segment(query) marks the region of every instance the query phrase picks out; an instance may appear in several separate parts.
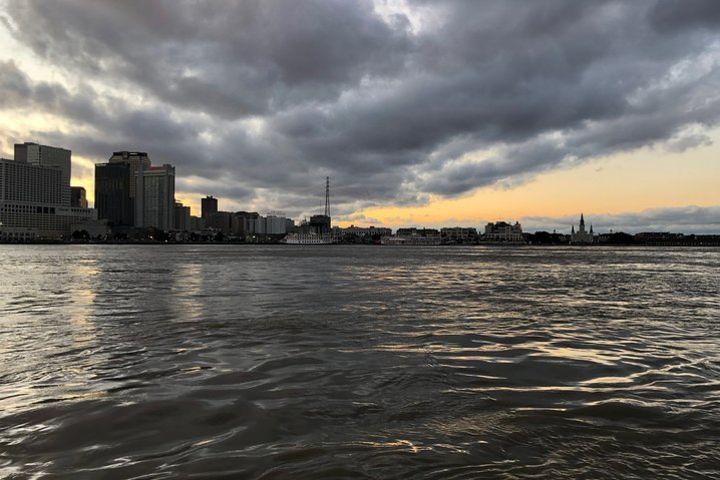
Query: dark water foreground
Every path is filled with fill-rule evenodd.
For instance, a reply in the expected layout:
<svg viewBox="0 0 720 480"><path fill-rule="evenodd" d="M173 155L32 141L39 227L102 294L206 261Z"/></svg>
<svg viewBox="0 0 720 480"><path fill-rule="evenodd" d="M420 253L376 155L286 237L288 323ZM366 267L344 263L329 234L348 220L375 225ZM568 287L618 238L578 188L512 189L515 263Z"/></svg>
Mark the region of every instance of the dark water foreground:
<svg viewBox="0 0 720 480"><path fill-rule="evenodd" d="M0 254L0 478L247 478L251 479L396 478L600 479L720 478L720 249L453 248L180 246L2 246Z"/></svg>

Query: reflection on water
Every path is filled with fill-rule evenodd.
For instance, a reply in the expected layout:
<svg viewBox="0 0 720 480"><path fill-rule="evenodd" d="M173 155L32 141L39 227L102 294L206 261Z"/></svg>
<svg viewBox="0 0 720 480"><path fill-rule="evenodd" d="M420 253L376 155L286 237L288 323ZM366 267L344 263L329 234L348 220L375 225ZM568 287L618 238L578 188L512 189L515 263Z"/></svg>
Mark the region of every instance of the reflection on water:
<svg viewBox="0 0 720 480"><path fill-rule="evenodd" d="M0 304L0 477L105 478L199 477L204 478L716 478L720 475L720 251L699 249L401 248L341 247L175 246L2 246L3 277Z"/></svg>

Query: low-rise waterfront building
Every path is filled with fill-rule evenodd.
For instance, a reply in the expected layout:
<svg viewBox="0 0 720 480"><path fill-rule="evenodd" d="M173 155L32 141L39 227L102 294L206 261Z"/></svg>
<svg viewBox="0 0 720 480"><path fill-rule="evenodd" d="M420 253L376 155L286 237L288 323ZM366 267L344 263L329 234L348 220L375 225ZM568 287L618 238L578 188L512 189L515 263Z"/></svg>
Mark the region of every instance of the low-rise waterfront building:
<svg viewBox="0 0 720 480"><path fill-rule="evenodd" d="M520 244L525 243L521 225L519 222L512 224L502 221L493 223L489 223L486 225L484 233L481 240L485 242L496 243L515 243Z"/></svg>
<svg viewBox="0 0 720 480"><path fill-rule="evenodd" d="M233 231L235 235L244 238L250 237L258 233L258 226L260 215L256 212L238 211L233 214Z"/></svg>
<svg viewBox="0 0 720 480"><path fill-rule="evenodd" d="M370 226L368 227L359 227L352 225L348 227L343 229L343 233L352 235L361 236L367 236L371 237L382 236L387 236L392 234L391 228Z"/></svg>
<svg viewBox="0 0 720 480"><path fill-rule="evenodd" d="M440 238L440 231L436 229L427 228L406 227L400 228L396 231L396 236L401 237L421 236L424 237L436 237Z"/></svg>
<svg viewBox="0 0 720 480"><path fill-rule="evenodd" d="M395 236L385 236L381 238L381 245L415 245L419 246L424 245L440 245L442 242L442 238L439 230L435 229L425 228L407 227L409 228L399 228L397 231Z"/></svg>
<svg viewBox="0 0 720 480"><path fill-rule="evenodd" d="M477 229L470 227L445 227L447 228L442 228L440 232L444 243L473 243L477 242L478 236Z"/></svg>
<svg viewBox="0 0 720 480"><path fill-rule="evenodd" d="M382 237L392 235L392 231L390 228L370 226L371 227L362 227L351 225L348 227L332 227L332 235L339 243L364 244L370 244L379 243Z"/></svg>
<svg viewBox="0 0 720 480"><path fill-rule="evenodd" d="M288 233L287 228L287 218L282 216L272 215L268 215L265 219L265 233L268 235L284 235Z"/></svg>
<svg viewBox="0 0 720 480"><path fill-rule="evenodd" d="M218 211L211 213L207 213L204 219L206 228L216 230L226 235L229 235L233 233L233 215L231 212L223 211Z"/></svg>
<svg viewBox="0 0 720 480"><path fill-rule="evenodd" d="M391 228L370 226L368 227L362 227L351 225L348 227L333 227L332 231L334 235L340 238L347 237L357 237L361 238L366 237L373 237L378 238L384 236L389 236L393 234Z"/></svg>

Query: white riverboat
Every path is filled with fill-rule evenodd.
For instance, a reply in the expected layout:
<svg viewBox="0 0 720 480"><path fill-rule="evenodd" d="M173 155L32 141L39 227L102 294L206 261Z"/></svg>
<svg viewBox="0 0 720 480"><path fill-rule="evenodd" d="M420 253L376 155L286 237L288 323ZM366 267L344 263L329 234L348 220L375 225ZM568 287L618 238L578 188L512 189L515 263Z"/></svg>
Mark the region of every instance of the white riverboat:
<svg viewBox="0 0 720 480"><path fill-rule="evenodd" d="M335 243L334 237L330 234L320 234L312 232L310 233L291 233L286 235L280 242L290 245L326 245Z"/></svg>

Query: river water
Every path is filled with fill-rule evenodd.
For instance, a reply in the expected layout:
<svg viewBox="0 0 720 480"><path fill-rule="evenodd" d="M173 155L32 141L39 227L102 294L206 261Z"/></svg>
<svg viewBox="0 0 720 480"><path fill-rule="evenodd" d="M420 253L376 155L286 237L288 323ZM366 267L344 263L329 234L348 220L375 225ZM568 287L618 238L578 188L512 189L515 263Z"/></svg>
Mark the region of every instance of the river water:
<svg viewBox="0 0 720 480"><path fill-rule="evenodd" d="M198 246L4 246L0 247L0 478L198 478L539 479L720 478L720 249L663 248L321 247L202 245Z"/></svg>

